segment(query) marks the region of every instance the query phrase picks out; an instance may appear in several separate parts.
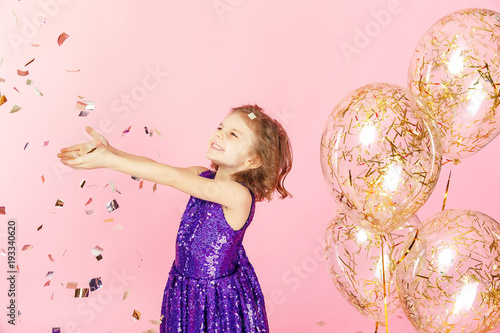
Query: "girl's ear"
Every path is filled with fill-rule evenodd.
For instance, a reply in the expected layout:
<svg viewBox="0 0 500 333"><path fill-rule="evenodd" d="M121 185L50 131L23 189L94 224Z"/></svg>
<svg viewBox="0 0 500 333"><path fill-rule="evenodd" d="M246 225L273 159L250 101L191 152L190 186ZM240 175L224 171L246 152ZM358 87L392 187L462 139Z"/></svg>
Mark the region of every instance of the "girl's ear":
<svg viewBox="0 0 500 333"><path fill-rule="evenodd" d="M254 169L259 168L262 164L261 158L259 156L255 155L254 156L245 161L244 165L248 168L250 169Z"/></svg>

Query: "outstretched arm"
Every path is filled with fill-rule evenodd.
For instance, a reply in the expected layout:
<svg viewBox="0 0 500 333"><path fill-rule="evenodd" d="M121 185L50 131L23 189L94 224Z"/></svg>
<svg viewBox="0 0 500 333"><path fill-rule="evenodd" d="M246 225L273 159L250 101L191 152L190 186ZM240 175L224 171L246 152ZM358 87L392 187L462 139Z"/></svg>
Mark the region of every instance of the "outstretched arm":
<svg viewBox="0 0 500 333"><path fill-rule="evenodd" d="M238 210L251 204L251 196L247 189L238 183L231 180L218 180L199 177L199 173L208 169L201 167L179 168L160 163L148 158L127 153L110 146L106 139L88 126L87 131L92 137L91 141L62 149L58 155L62 163L75 169L84 169L107 168L156 183L173 187L190 195L209 201L219 203L231 210Z"/></svg>

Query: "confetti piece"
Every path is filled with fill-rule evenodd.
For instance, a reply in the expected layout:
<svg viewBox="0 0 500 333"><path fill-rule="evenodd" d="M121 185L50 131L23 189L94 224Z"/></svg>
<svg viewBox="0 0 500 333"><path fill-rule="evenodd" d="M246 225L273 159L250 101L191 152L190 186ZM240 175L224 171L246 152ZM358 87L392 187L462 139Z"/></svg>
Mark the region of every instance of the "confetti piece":
<svg viewBox="0 0 500 333"><path fill-rule="evenodd" d="M122 301L129 297L130 292L129 291L128 289L127 292L126 290L123 296Z"/></svg>
<svg viewBox="0 0 500 333"><path fill-rule="evenodd" d="M7 100L6 96L4 95L0 95L0 105L4 104Z"/></svg>
<svg viewBox="0 0 500 333"><path fill-rule="evenodd" d="M34 57L33 59L29 61L29 62L25 64L25 67L32 63L35 59Z"/></svg>
<svg viewBox="0 0 500 333"><path fill-rule="evenodd" d="M50 261L52 262L56 260L53 258L51 254L48 255Z"/></svg>
<svg viewBox="0 0 500 333"><path fill-rule="evenodd" d="M95 102L91 101L77 101L75 108L78 110L83 111L93 111L95 107Z"/></svg>
<svg viewBox="0 0 500 333"><path fill-rule="evenodd" d="M115 191L115 187L114 182L113 183L112 181L108 183L110 184L112 189L112 193L116 192Z"/></svg>
<svg viewBox="0 0 500 333"><path fill-rule="evenodd" d="M156 325L160 325L162 321L162 317L160 320L150 320L151 324Z"/></svg>
<svg viewBox="0 0 500 333"><path fill-rule="evenodd" d="M161 138L161 134L154 126L153 128L159 137Z"/></svg>
<svg viewBox="0 0 500 333"><path fill-rule="evenodd" d="M43 227L43 225L40 225L37 229L37 231L40 231Z"/></svg>
<svg viewBox="0 0 500 333"><path fill-rule="evenodd" d="M78 69L74 70L70 70L66 69L67 72L79 72L82 70Z"/></svg>
<svg viewBox="0 0 500 333"><path fill-rule="evenodd" d="M76 288L75 291L75 298L81 298L88 297L89 293L89 288Z"/></svg>
<svg viewBox="0 0 500 333"><path fill-rule="evenodd" d="M147 134L149 134L148 128L146 127L144 127L146 135Z"/></svg>
<svg viewBox="0 0 500 333"><path fill-rule="evenodd" d="M83 188L86 182L85 179L82 179L82 180L79 185L80 188ZM86 205L89 203L90 203L89 201ZM92 201L92 199L89 200Z"/></svg>
<svg viewBox="0 0 500 333"><path fill-rule="evenodd" d="M60 327L53 327L52 329L52 333L61 333L61 331Z"/></svg>
<svg viewBox="0 0 500 333"><path fill-rule="evenodd" d="M31 46L34 47L38 47L41 45L39 44L31 43Z"/></svg>
<svg viewBox="0 0 500 333"><path fill-rule="evenodd" d="M25 71L17 69L17 74L20 76L25 76L29 75L29 71L27 70Z"/></svg>
<svg viewBox="0 0 500 333"><path fill-rule="evenodd" d="M44 183L45 182L45 178L43 174L41 177L42 182Z"/></svg>
<svg viewBox="0 0 500 333"><path fill-rule="evenodd" d="M139 184L139 189L142 189L143 187L143 181L141 180Z"/></svg>
<svg viewBox="0 0 500 333"><path fill-rule="evenodd" d="M55 204L56 207L58 207L62 208L64 204L64 201L60 199L57 199L56 203Z"/></svg>
<svg viewBox="0 0 500 333"><path fill-rule="evenodd" d="M96 255L96 259L99 261L103 259L102 255L98 255L97 257Z"/></svg>
<svg viewBox="0 0 500 333"><path fill-rule="evenodd" d="M33 247L32 245L25 245L22 247L22 251L31 251Z"/></svg>
<svg viewBox="0 0 500 333"><path fill-rule="evenodd" d="M132 126L130 126L122 132L122 136L127 133L129 133Z"/></svg>
<svg viewBox="0 0 500 333"><path fill-rule="evenodd" d="M39 91L39 89L35 87L33 87L33 90L37 96L42 97L43 95L43 93Z"/></svg>
<svg viewBox="0 0 500 333"><path fill-rule="evenodd" d="M6 214L6 210L5 206L0 206L0 215L4 215Z"/></svg>
<svg viewBox="0 0 500 333"><path fill-rule="evenodd" d="M132 317L133 315L133 317L136 321L139 320L140 320L141 314L139 311L135 310L134 311Z"/></svg>
<svg viewBox="0 0 500 333"><path fill-rule="evenodd" d="M102 285L101 277L97 277L99 278L94 278L89 280L89 281L90 290L91 292L99 289L103 286Z"/></svg>
<svg viewBox="0 0 500 333"><path fill-rule="evenodd" d="M60 47L66 40L69 36L69 35L64 32L63 33L59 35L57 42Z"/></svg>
<svg viewBox="0 0 500 333"><path fill-rule="evenodd" d="M30 146L29 147L29 142L25 144L24 149L25 150L27 150Z"/></svg>
<svg viewBox="0 0 500 333"><path fill-rule="evenodd" d="M252 120L254 120L256 117L256 115L252 112L248 114L248 117Z"/></svg>
<svg viewBox="0 0 500 333"><path fill-rule="evenodd" d="M80 99L84 99L84 97L79 95L76 96Z"/></svg>
<svg viewBox="0 0 500 333"><path fill-rule="evenodd" d="M45 277L48 277L50 280L52 278L54 271L49 271L46 275Z"/></svg>
<svg viewBox="0 0 500 333"><path fill-rule="evenodd" d="M131 176L131 179L138 181L141 179L133 176Z"/></svg>
<svg viewBox="0 0 500 333"><path fill-rule="evenodd" d="M17 16L15 12L16 11L12 11L12 13L14 17L14 19L18 28L19 28L19 24Z"/></svg>
<svg viewBox="0 0 500 333"><path fill-rule="evenodd" d="M98 256L98 255L102 254L103 249L101 247L97 246L95 246L91 251L94 256Z"/></svg>
<svg viewBox="0 0 500 333"><path fill-rule="evenodd" d="M44 285L44 287L51 285L50 284L50 280L48 280Z"/></svg>
<svg viewBox="0 0 500 333"><path fill-rule="evenodd" d="M52 293L51 297L51 301L53 299L54 293Z"/></svg>
<svg viewBox="0 0 500 333"><path fill-rule="evenodd" d="M109 219L105 219L104 222L112 222L115 220L112 218L107 218Z"/></svg>
<svg viewBox="0 0 500 333"><path fill-rule="evenodd" d="M66 252L67 252L66 248L62 256L64 257Z"/></svg>
<svg viewBox="0 0 500 333"><path fill-rule="evenodd" d="M123 226L120 224L115 225L112 229L112 230L116 232L119 231L123 230Z"/></svg>
<svg viewBox="0 0 500 333"><path fill-rule="evenodd" d="M0 77L0 82L5 82L5 79L1 78Z"/></svg>
<svg viewBox="0 0 500 333"><path fill-rule="evenodd" d="M86 215L93 215L95 213L94 210L85 210Z"/></svg>
<svg viewBox="0 0 500 333"><path fill-rule="evenodd" d="M323 321L321 321L316 324L321 327L326 325L327 324Z"/></svg>
<svg viewBox="0 0 500 333"><path fill-rule="evenodd" d="M86 203L85 206L89 205L89 204L94 200L90 197Z"/></svg>
<svg viewBox="0 0 500 333"><path fill-rule="evenodd" d="M107 208L108 212L111 212L119 208L119 206L116 200L114 198L113 200L105 204L106 208Z"/></svg>
<svg viewBox="0 0 500 333"><path fill-rule="evenodd" d="M67 283L66 288L69 289L76 289L78 284L79 283L75 282L70 281L68 282Z"/></svg>
<svg viewBox="0 0 500 333"><path fill-rule="evenodd" d="M156 182L153 186L153 194L157 189L157 185Z"/></svg>
<svg viewBox="0 0 500 333"><path fill-rule="evenodd" d="M12 88L20 94L20 91L15 87Z"/></svg>
<svg viewBox="0 0 500 333"><path fill-rule="evenodd" d="M0 248L0 253L2 256L6 256L6 250L2 248L1 250Z"/></svg>
<svg viewBox="0 0 500 333"><path fill-rule="evenodd" d="M19 111L21 108L21 106L15 105L14 105L11 110L10 113L14 113Z"/></svg>

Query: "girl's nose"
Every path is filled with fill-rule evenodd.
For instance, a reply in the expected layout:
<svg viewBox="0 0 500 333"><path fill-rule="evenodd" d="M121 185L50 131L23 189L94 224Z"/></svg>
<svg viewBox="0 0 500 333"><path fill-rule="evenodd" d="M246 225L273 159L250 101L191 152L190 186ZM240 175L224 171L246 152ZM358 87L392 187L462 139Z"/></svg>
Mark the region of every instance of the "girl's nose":
<svg viewBox="0 0 500 333"><path fill-rule="evenodd" d="M222 139L223 136L222 131L216 131L215 134L219 139Z"/></svg>

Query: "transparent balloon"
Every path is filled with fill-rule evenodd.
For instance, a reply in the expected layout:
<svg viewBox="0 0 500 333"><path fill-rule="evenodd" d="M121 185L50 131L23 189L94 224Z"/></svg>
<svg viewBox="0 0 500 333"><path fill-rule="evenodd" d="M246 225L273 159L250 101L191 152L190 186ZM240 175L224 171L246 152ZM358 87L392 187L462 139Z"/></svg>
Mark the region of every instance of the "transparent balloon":
<svg viewBox="0 0 500 333"><path fill-rule="evenodd" d="M442 18L427 31L419 42L410 64L408 82L410 89L424 100L438 124L443 141L443 155L450 159L461 159L472 155L481 149L500 133L500 113L497 109L500 102L500 56L498 46L500 42L500 14L494 11L485 9L469 8L454 12Z"/></svg>
<svg viewBox="0 0 500 333"><path fill-rule="evenodd" d="M352 224L349 218L343 212L337 212L332 218L325 233L325 246L324 251L326 263L331 277L336 287L347 301L361 314L380 323L385 325L385 308L384 301L387 301L387 312L390 317L400 306L395 284L395 267L401 257L401 248L408 234L419 222L418 217L414 217L402 227L392 233L384 235L371 233ZM384 292L384 278L386 290Z"/></svg>
<svg viewBox="0 0 500 333"><path fill-rule="evenodd" d="M321 140L321 164L325 180L333 196L353 222L371 232L386 233L394 230L412 217L427 200L436 184L441 167L442 150L436 124L428 115L424 105L407 89L396 85L384 83L377 83L364 86L348 94L333 110L329 116Z"/></svg>
<svg viewBox="0 0 500 333"><path fill-rule="evenodd" d="M402 307L406 315L418 332L445 332L452 333L456 332L479 333L491 331L500 323L500 224L487 215L475 211L454 209L442 211L422 223L419 228L417 240L412 244L412 248L396 269L396 283ZM414 230L402 249L408 249Z"/></svg>

